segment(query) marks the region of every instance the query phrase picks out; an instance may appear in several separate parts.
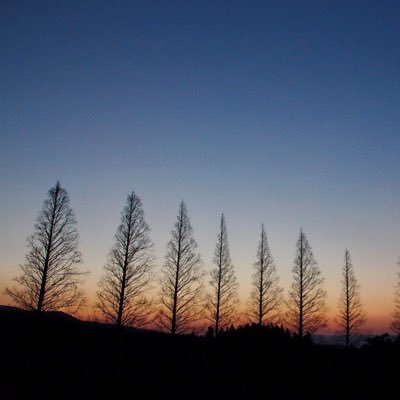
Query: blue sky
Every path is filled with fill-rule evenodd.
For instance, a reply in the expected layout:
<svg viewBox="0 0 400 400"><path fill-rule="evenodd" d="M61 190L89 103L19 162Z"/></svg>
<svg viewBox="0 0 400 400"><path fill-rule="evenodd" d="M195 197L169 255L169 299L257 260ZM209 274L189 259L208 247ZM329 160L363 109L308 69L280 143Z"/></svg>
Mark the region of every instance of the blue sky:
<svg viewBox="0 0 400 400"><path fill-rule="evenodd" d="M349 247L371 317L390 313L397 258L400 254L400 137L399 130L400 114L400 4L394 1L153 1L133 2L3 1L0 5L0 221L0 290L10 283L25 255L25 237L29 235L48 189L59 179L71 196L71 204L76 213L86 269L93 271L87 283L88 293L93 293L108 251L128 192L134 190L142 199L158 257L157 269L161 266L181 198L187 205L206 270L210 268L221 211L225 213L233 261L238 274L243 302L247 297L260 227L264 222L283 287L289 288L296 241L301 225L306 233L326 279L331 311L335 311L345 247Z"/></svg>

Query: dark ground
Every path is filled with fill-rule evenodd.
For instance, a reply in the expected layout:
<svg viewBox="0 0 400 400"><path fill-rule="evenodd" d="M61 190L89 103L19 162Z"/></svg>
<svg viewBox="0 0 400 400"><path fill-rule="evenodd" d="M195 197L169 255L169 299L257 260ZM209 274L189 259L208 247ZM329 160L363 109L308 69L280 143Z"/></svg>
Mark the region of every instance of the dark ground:
<svg viewBox="0 0 400 400"><path fill-rule="evenodd" d="M279 327L260 328L247 326L227 332L217 340L213 338L190 336L172 336L149 331L128 329L119 331L108 325L77 320L63 313L39 314L0 306L0 338L1 352L0 399L35 398L71 399L103 397L131 399L141 398L172 399L248 399L252 398L277 399L400 399L400 345L385 336L373 338L363 348L347 350L341 347L313 345L310 341L300 342Z"/></svg>

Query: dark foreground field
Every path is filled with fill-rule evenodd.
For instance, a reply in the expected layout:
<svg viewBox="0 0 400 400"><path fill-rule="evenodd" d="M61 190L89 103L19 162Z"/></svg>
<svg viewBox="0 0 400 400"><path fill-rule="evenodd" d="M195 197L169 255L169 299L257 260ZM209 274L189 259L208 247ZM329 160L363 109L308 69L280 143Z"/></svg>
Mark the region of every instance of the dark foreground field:
<svg viewBox="0 0 400 400"><path fill-rule="evenodd" d="M267 328L260 330L255 327L246 327L227 333L218 340L206 337L184 336L171 337L160 333L137 330L125 330L121 332L108 325L80 321L61 313L53 313L41 315L2 307L0 311L0 335L1 353L0 399L27 398L103 398L118 399L152 398L161 399L248 399L252 398L277 399L399 399L400 346L384 337L377 337L362 348L348 351L340 347L314 345L310 342L300 343L280 328Z"/></svg>

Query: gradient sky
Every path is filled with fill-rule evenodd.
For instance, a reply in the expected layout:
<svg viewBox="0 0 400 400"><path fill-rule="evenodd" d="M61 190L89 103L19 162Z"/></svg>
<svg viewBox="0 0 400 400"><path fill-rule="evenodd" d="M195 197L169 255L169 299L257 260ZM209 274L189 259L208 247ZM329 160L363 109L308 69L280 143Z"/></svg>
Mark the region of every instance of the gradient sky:
<svg viewBox="0 0 400 400"><path fill-rule="evenodd" d="M186 202L205 268L210 270L221 211L225 213L232 258L239 280L242 301L248 298L260 227L264 222L285 294L290 286L296 239L302 225L326 280L331 317L336 313L345 247L351 254L369 318L367 331L381 332L388 329L396 277L396 262L400 253L400 3L396 1L307 1L1 1L0 12L0 292L11 283L26 252L25 239L33 230L33 225L48 190L58 179L68 191L77 217L85 269L92 271L84 286L92 299L128 193L133 189L142 200L155 245L159 271L181 199ZM1 293L0 304L9 301Z"/></svg>

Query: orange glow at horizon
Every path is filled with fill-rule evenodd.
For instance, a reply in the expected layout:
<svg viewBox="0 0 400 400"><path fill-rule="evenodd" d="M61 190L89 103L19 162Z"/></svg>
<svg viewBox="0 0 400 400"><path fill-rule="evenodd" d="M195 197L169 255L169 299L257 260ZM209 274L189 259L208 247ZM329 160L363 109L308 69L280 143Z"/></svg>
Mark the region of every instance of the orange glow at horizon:
<svg viewBox="0 0 400 400"><path fill-rule="evenodd" d="M367 320L360 333L371 334L382 334L390 331L391 316L393 311L393 294L390 290L383 294L375 288L373 282L364 282L363 288L366 289L361 291L361 297L364 308L367 314ZM327 308L328 326L317 333L332 335L336 333L335 320L338 308L338 297L341 289L336 286L328 286L324 288L328 291L327 304ZM86 293L88 301L88 306L78 312L76 316L81 319L92 320L96 319L101 320L95 309L97 287L95 283L98 279L98 275L92 274L91 279L85 285ZM247 300L251 289L243 283L239 292L241 301L239 309L239 316L238 321L235 325L243 324L248 322L245 316L245 309ZM4 293L5 286L11 286L13 285L13 281L7 281L4 287L2 287L0 293L0 304L7 305L11 305L10 300ZM157 286L153 291L149 293L150 297L157 294ZM200 325L203 327L208 325L203 321ZM287 289L285 286L285 294L287 297ZM150 328L150 324L145 326Z"/></svg>

